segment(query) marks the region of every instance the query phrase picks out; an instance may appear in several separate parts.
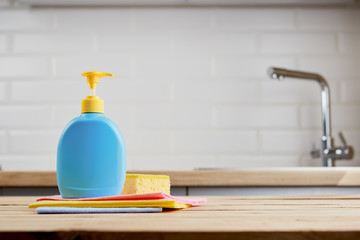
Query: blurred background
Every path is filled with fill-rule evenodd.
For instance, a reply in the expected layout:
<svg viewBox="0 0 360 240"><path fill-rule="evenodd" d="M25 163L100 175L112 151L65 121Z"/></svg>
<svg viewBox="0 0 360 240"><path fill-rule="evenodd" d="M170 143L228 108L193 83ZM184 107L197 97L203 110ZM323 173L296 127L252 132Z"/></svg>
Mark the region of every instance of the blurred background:
<svg viewBox="0 0 360 240"><path fill-rule="evenodd" d="M321 166L321 159L311 159L310 152L313 145L320 146L321 130L320 89L316 82L291 80L277 81L268 79L266 72L269 65L320 73L330 84L333 136L341 129L347 140L355 149L355 160L337 162L338 166L360 166L360 38L360 1L317 1L311 4L307 1L276 1L238 4L234 1L172 1L162 5L155 1L135 1L132 5L119 3L99 6L88 6L81 1L70 1L74 6L58 6L60 1L24 1L0 0L0 164L3 170L56 170L56 147L61 133L68 121L80 115L80 102L88 93L88 86L81 72L97 70L114 73L115 77L102 79L96 92L105 102L105 114L117 124L124 136L127 147L128 170L191 170L195 168L214 168Z"/></svg>

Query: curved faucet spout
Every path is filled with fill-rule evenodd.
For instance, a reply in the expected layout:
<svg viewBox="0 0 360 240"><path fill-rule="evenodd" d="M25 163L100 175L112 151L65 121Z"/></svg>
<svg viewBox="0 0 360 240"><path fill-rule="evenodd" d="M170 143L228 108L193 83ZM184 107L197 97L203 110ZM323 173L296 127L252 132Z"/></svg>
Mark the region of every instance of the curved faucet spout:
<svg viewBox="0 0 360 240"><path fill-rule="evenodd" d="M276 79L282 80L286 77L296 78L308 80L312 80L316 81L320 84L321 88L328 89L329 89L328 85L325 79L320 75L316 73L313 73L298 71L284 69L282 68L271 67L267 70L268 74L271 78Z"/></svg>
<svg viewBox="0 0 360 240"><path fill-rule="evenodd" d="M333 149L333 141L331 135L331 128L330 105L330 96L329 87L327 82L320 74L306 72L283 69L283 68L270 67L267 72L270 77L274 79L282 80L285 78L295 78L309 80L313 80L319 83L321 88L321 103L322 115L323 135L321 139L322 141L322 149L320 152L320 156L322 157L324 166L335 166L335 157L331 157L326 150Z"/></svg>
<svg viewBox="0 0 360 240"><path fill-rule="evenodd" d="M330 94L328 85L325 79L319 74L306 72L283 69L283 68L270 67L268 70L268 74L271 78L276 79L282 80L287 77L291 78L295 78L309 80L313 80L319 83L321 88L321 102L322 112L323 134L323 138L325 137L330 141L326 141L326 147L329 148L331 147L331 129L330 106Z"/></svg>

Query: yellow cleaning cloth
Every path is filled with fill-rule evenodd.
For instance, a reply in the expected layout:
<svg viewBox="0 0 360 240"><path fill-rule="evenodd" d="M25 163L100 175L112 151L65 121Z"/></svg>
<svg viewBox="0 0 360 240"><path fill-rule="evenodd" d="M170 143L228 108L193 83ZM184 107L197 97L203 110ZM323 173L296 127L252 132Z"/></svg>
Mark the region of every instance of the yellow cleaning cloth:
<svg viewBox="0 0 360 240"><path fill-rule="evenodd" d="M28 206L29 208L48 207L85 207L108 208L119 208L136 207L148 207L167 208L178 209L187 208L191 206L190 204L186 204L178 202L174 200L146 200L124 201L80 201L73 200L69 201L39 201L32 203Z"/></svg>
<svg viewBox="0 0 360 240"><path fill-rule="evenodd" d="M159 192L163 192L167 194L170 194L170 180L169 176L165 175L159 175L139 174L126 174L126 176L125 185L121 195L136 194L150 193Z"/></svg>

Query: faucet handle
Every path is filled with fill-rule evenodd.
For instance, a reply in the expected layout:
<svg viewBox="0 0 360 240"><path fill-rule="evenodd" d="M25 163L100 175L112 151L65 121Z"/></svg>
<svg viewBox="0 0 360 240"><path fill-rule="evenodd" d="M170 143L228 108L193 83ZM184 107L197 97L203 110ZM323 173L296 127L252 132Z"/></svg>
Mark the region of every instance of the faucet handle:
<svg viewBox="0 0 360 240"><path fill-rule="evenodd" d="M344 136L342 132L340 131L338 134L339 137L341 142L343 143L344 147L347 147L347 143Z"/></svg>
<svg viewBox="0 0 360 240"><path fill-rule="evenodd" d="M347 160L352 159L354 155L354 151L352 146L348 146L344 136L341 131L340 133L338 134L340 139L343 144L343 147L331 147L330 149L326 149L324 150L324 154L329 158L336 160L340 160L343 159Z"/></svg>

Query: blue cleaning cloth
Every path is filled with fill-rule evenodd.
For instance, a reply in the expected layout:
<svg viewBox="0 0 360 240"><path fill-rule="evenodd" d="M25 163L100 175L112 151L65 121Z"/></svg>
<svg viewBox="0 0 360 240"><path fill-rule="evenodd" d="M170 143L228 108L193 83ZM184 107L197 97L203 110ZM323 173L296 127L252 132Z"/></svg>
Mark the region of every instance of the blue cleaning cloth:
<svg viewBox="0 0 360 240"><path fill-rule="evenodd" d="M134 207L126 208L88 208L68 207L39 207L35 209L38 214L71 214L98 213L155 213L162 212L162 208L138 208Z"/></svg>

